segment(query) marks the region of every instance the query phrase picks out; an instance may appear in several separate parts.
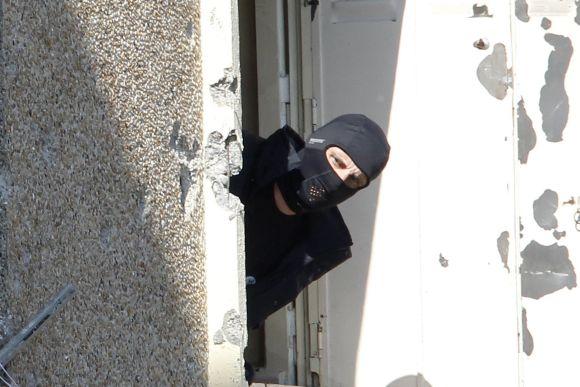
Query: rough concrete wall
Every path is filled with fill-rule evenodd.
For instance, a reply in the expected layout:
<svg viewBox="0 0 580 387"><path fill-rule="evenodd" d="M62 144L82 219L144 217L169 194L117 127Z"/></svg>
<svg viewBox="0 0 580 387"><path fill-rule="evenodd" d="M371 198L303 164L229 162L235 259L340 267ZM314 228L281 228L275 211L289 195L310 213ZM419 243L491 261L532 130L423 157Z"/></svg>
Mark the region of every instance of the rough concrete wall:
<svg viewBox="0 0 580 387"><path fill-rule="evenodd" d="M6 205L8 197L9 176L6 150L7 142L3 113L4 97L4 78L2 75L0 78L0 347L7 339L9 328L9 317L7 311L7 296L6 287L1 285L5 283L7 259L6 258L6 238L7 228ZM0 50L0 66L3 66L3 50ZM0 25L0 41L3 41L2 23ZM0 2L0 24L2 19L2 5Z"/></svg>
<svg viewBox="0 0 580 387"><path fill-rule="evenodd" d="M44 328L10 364L11 374L23 385L207 384L206 303L203 258L203 211L200 170L201 110L199 7L197 0L171 1L102 1L58 0L44 1L8 0L3 2L4 100L6 155L12 180L7 208L8 267L6 285L12 330L19 327L60 288L69 282L77 287L77 294Z"/></svg>

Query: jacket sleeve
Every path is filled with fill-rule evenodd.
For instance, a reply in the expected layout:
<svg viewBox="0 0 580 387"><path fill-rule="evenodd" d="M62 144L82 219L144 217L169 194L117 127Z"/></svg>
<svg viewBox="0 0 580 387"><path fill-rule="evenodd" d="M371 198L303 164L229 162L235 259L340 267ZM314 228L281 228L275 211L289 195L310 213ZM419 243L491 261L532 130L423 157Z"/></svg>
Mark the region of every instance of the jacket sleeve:
<svg viewBox="0 0 580 387"><path fill-rule="evenodd" d="M307 253L306 242L297 245L284 259L276 270L264 279L252 285L247 285L247 309L248 327L253 328L259 326L268 316L295 299L304 288L347 259L351 257L350 247L345 247L312 256Z"/></svg>

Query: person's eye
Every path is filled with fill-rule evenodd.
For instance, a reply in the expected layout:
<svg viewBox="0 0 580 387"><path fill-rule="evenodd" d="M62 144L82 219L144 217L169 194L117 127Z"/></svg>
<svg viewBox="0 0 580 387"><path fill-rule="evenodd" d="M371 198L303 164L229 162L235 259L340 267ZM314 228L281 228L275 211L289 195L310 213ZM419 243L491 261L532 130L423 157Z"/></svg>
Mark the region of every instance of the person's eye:
<svg viewBox="0 0 580 387"><path fill-rule="evenodd" d="M346 164L341 158L334 156L333 159L336 166L342 169L346 168L347 166Z"/></svg>

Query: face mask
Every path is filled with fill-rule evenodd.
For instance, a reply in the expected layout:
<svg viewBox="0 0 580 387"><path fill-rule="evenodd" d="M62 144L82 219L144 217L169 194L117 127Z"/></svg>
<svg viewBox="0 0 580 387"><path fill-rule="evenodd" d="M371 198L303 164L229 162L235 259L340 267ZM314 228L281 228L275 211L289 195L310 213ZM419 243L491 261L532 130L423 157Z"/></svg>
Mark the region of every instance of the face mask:
<svg viewBox="0 0 580 387"><path fill-rule="evenodd" d="M282 176L277 182L280 189L289 207L298 214L308 212L323 210L335 206L349 198L357 192L357 189L349 188L340 178L328 163L325 153L325 148L319 149L307 145L302 154L302 159L300 169L295 169Z"/></svg>
<svg viewBox="0 0 580 387"><path fill-rule="evenodd" d="M327 160L326 151L330 146L338 146L351 157L355 163L367 177L369 181L377 177L387 163L390 148L382 129L374 122L363 115L351 114L338 117L319 129L310 137L301 153L301 159L298 165L277 180L278 186L288 205L296 214L326 209L337 205L354 195L359 189L350 188L340 179Z"/></svg>

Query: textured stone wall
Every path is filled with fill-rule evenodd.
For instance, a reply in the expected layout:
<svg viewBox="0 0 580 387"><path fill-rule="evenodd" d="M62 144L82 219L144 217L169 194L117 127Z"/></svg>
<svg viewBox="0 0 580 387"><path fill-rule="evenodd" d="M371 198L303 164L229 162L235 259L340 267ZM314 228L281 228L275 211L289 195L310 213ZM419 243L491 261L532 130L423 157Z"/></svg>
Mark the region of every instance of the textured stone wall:
<svg viewBox="0 0 580 387"><path fill-rule="evenodd" d="M11 363L9 369L19 384L68 385L164 384L168 385L207 385L207 337L203 250L203 211L200 159L202 96L200 74L199 6L196 0L170 1L7 0L3 2L2 36L3 60L3 155L0 164L0 193L7 194L5 222L7 259L5 285L7 308L3 315L13 333L53 295L68 282L77 287L76 296L58 313Z"/></svg>

